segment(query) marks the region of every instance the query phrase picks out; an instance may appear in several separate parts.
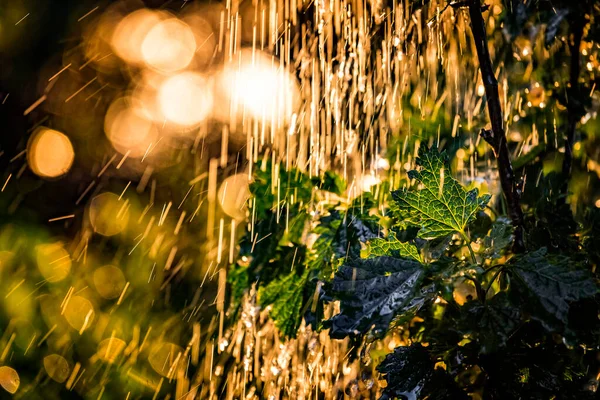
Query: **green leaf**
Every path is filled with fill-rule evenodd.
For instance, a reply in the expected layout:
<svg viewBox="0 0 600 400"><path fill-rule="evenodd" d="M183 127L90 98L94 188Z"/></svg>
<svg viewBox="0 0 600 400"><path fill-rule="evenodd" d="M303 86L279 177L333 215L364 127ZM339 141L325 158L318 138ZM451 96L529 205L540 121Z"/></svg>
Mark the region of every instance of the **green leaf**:
<svg viewBox="0 0 600 400"><path fill-rule="evenodd" d="M425 271L422 265L415 261L382 256L375 258L352 260L341 266L338 270L332 282L329 295L333 294L335 298L340 300L340 313L325 321L324 326L331 328L330 336L334 338L342 338L352 335L363 334L372 329L376 333L387 329L392 319L402 314L415 312L434 294L421 291L421 283L425 275Z"/></svg>
<svg viewBox="0 0 600 400"><path fill-rule="evenodd" d="M252 211L254 219L258 221L267 217L269 211L285 206L295 212L304 208L312 199L314 186L310 177L306 174L294 168L286 170L282 164L273 164L270 162L263 163L259 162L255 164L254 170L253 180L250 185L250 192L252 196L253 211Z"/></svg>
<svg viewBox="0 0 600 400"><path fill-rule="evenodd" d="M338 195L342 195L346 188L346 184L342 177L336 173L328 170L322 176L318 177L313 177L312 180L313 184L317 186L321 190L327 191Z"/></svg>
<svg viewBox="0 0 600 400"><path fill-rule="evenodd" d="M489 215L485 211L481 210L476 213L475 219L469 224L468 229L469 237L473 240L485 237L489 231L492 226L492 221Z"/></svg>
<svg viewBox="0 0 600 400"><path fill-rule="evenodd" d="M485 237L483 241L483 254L485 258L496 259L502 257L503 252L511 245L513 238L513 228L509 219L504 217L500 217L493 223L492 228L488 236Z"/></svg>
<svg viewBox="0 0 600 400"><path fill-rule="evenodd" d="M566 257L546 255L547 249L543 248L537 251L526 254L515 259L510 269L517 279L511 280L517 289L528 299L525 304L533 319L539 320L548 331L557 331L564 327L567 322L570 303L579 300L592 297L598 293L598 287L590 273Z"/></svg>
<svg viewBox="0 0 600 400"><path fill-rule="evenodd" d="M505 292L500 292L483 304L478 301L471 301L465 305L467 313L466 325L468 330L474 333L480 345L482 353L487 354L497 351L501 347L505 346L507 341L518 326L521 319L521 314L518 308L513 305Z"/></svg>
<svg viewBox="0 0 600 400"><path fill-rule="evenodd" d="M392 256L412 259L419 262L422 262L422 258L418 249L414 243L408 242L402 242L398 240L395 234L392 231L387 238L376 238L371 240L367 243L367 247L364 258L380 256Z"/></svg>
<svg viewBox="0 0 600 400"><path fill-rule="evenodd" d="M401 218L416 226L420 226L419 237L426 239L438 238L456 232L464 234L467 224L474 220L476 213L488 203L491 195L486 195L479 197L477 189L468 191L456 180L451 176L448 159L445 153L439 153L436 148L428 149L422 145L416 162L420 170L409 171L409 177L418 181L423 188L401 189L391 193L396 206L395 210Z"/></svg>
<svg viewBox="0 0 600 400"><path fill-rule="evenodd" d="M425 398L441 400L446 399L453 399L460 400L469 398L463 391L459 389L453 379L440 369L435 369L435 365L427 349L417 342L409 346L396 348L377 366L377 370L384 375L387 385L383 392L381 399L397 398L402 399L418 399Z"/></svg>
<svg viewBox="0 0 600 400"><path fill-rule="evenodd" d="M313 229L313 232L319 236L308 250L305 261L305 268L309 270L318 272L319 276L324 279L331 279L332 271L332 265L337 255L334 246L334 242L341 224L341 220L339 215L335 213L321 220L320 224Z"/></svg>
<svg viewBox="0 0 600 400"><path fill-rule="evenodd" d="M242 298L247 289L251 286L250 285L248 274L248 266L243 266L238 263L230 266L229 271L227 275L227 281L231 286L231 301L232 305L237 306Z"/></svg>
<svg viewBox="0 0 600 400"><path fill-rule="evenodd" d="M258 292L258 301L261 307L272 306L270 313L270 317L274 320L276 326L283 336L288 337L295 337L302 320L301 310L303 299L303 292L307 281L308 273L306 269L302 276L297 275L295 271L260 288Z"/></svg>
<svg viewBox="0 0 600 400"><path fill-rule="evenodd" d="M420 397L421 391L433 374L434 369L434 365L430 358L427 350L422 345L417 343L406 347L396 347L392 353L386 356L385 360L377 366L377 371L383 374L388 384L383 393L392 398L400 398L404 396L415 399Z"/></svg>

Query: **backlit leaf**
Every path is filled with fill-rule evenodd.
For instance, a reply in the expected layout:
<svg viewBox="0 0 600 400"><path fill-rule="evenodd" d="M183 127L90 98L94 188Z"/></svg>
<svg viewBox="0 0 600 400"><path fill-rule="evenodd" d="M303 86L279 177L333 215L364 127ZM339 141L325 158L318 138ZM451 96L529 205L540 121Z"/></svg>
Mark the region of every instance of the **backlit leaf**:
<svg viewBox="0 0 600 400"><path fill-rule="evenodd" d="M399 241L393 232L386 238L377 238L370 240L367 244L365 258L369 257L382 256L386 255L407 258L422 262L422 259L418 249L414 243L410 242L403 242Z"/></svg>
<svg viewBox="0 0 600 400"><path fill-rule="evenodd" d="M419 156L416 161L420 169L409 171L409 177L416 180L423 188L404 188L391 193L396 206L395 210L401 218L421 228L417 236L426 239L432 239L444 236L456 232L464 233L466 227L475 217L478 212L489 202L490 194L479 197L477 189L468 191L456 180L451 176L448 159L445 153L439 153L436 148L428 149L422 145L419 151Z"/></svg>
<svg viewBox="0 0 600 400"><path fill-rule="evenodd" d="M301 311L304 287L306 283L309 271L305 269L305 272L300 276L294 271L285 276L270 283L266 286L259 289L258 294L258 300L260 305L264 307L268 305L273 305L270 314L271 318L275 321L275 325L284 336L289 337L295 337L298 329L302 320Z"/></svg>

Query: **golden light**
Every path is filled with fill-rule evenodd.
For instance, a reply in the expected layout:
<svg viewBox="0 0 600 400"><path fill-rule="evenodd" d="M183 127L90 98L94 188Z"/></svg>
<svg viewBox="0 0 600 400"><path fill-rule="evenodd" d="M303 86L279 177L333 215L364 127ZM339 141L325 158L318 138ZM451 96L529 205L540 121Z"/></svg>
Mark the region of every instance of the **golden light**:
<svg viewBox="0 0 600 400"><path fill-rule="evenodd" d="M158 96L159 102L162 112L166 119L176 124L186 126L192 126L204 120L208 115L212 109L213 99L208 83L201 75L191 72L184 72L171 77L163 82L158 92Z"/></svg>
<svg viewBox="0 0 600 400"><path fill-rule="evenodd" d="M33 325L30 320L20 317L12 319L10 323L13 327L16 335L14 342L21 349L25 350L29 347L31 343L31 339L34 335L38 336L40 333L36 326Z"/></svg>
<svg viewBox="0 0 600 400"><path fill-rule="evenodd" d="M61 242L54 242L56 243L41 244L35 247L36 263L41 273L48 282L52 283L60 281L67 277L70 271L72 263L70 255L64 248L64 244Z"/></svg>
<svg viewBox="0 0 600 400"><path fill-rule="evenodd" d="M226 68L221 78L220 83L231 103L231 111L250 115L255 118L260 119L265 123L280 124L290 120L299 100L299 86L294 76L279 66L279 61L275 58L259 51L243 50L240 54L239 59Z"/></svg>
<svg viewBox="0 0 600 400"><path fill-rule="evenodd" d="M183 349L179 346L175 344L167 342L165 342L154 346L151 351L148 360L153 369L162 376L167 377L172 376L178 363L182 361L183 355Z"/></svg>
<svg viewBox="0 0 600 400"><path fill-rule="evenodd" d="M182 20L191 28L194 35L197 46L194 58L197 63L201 65L204 65L208 63L212 60L217 42L218 35L214 34L211 24L205 17L210 18L210 15L206 15L205 13L201 13L202 17L196 14L192 14L185 17Z"/></svg>
<svg viewBox="0 0 600 400"><path fill-rule="evenodd" d="M60 304L62 300L58 300L55 296L47 294L42 295L37 298L41 314L47 326L50 327L55 326L53 325L61 326L61 311Z"/></svg>
<svg viewBox="0 0 600 400"><path fill-rule="evenodd" d="M17 371L10 367L6 366L0 366L0 385L8 392L12 394L16 393L19 387L20 383L20 379Z"/></svg>
<svg viewBox="0 0 600 400"><path fill-rule="evenodd" d="M32 171L37 175L44 178L55 178L66 174L72 166L74 159L74 151L71 143L67 136L58 131L44 127L39 127L33 133L28 143L27 150L27 157L28 163Z"/></svg>
<svg viewBox="0 0 600 400"><path fill-rule="evenodd" d="M484 85L480 84L479 84L477 88L477 94L480 98L481 97L485 94L485 89Z"/></svg>
<svg viewBox="0 0 600 400"><path fill-rule="evenodd" d="M10 282L4 275L3 279L7 284L8 287L12 287L10 295L3 297L5 313L14 318L23 318L30 321L34 312L35 306L35 299L31 294L34 289L29 284L25 283L21 284L17 281Z"/></svg>
<svg viewBox="0 0 600 400"><path fill-rule="evenodd" d="M464 280L454 284L453 297L457 304L462 305L466 303L469 299L473 299L477 298L477 294L475 286L468 281Z"/></svg>
<svg viewBox="0 0 600 400"><path fill-rule="evenodd" d="M117 359L126 346L125 342L118 338L112 337L103 340L99 343L97 352L97 356L102 360L109 363L114 363Z"/></svg>
<svg viewBox="0 0 600 400"><path fill-rule="evenodd" d="M124 14L123 3L114 2L100 17L93 22L83 26L83 49L86 59L93 63L95 68L107 72L111 72L120 66L118 60L113 54L113 50L111 46L112 37L118 22L122 19Z"/></svg>
<svg viewBox="0 0 600 400"><path fill-rule="evenodd" d="M81 296L71 296L64 306L63 313L64 316L69 325L81 334L90 327L95 318L94 308L91 302L87 299Z"/></svg>
<svg viewBox="0 0 600 400"><path fill-rule="evenodd" d="M223 210L228 216L237 220L244 220L246 216L247 201L250 195L248 175L245 173L241 173L230 176L224 180L219 188L218 195L218 199Z"/></svg>
<svg viewBox="0 0 600 400"><path fill-rule="evenodd" d="M113 102L106 113L104 127L105 132L113 147L122 154L126 154L130 157L137 158L144 156L156 141L158 134L152 122L146 118L142 105L138 102L131 98L120 98Z"/></svg>
<svg viewBox="0 0 600 400"><path fill-rule="evenodd" d="M113 299L119 297L125 286L126 282L124 274L119 268L111 265L107 265L96 269L93 275L93 281L97 291L100 295L102 297L106 299Z"/></svg>
<svg viewBox="0 0 600 400"><path fill-rule="evenodd" d="M161 87L168 77L150 69L146 69L141 72L132 86L131 98L133 103L139 106L138 109L142 111L143 115L147 120L151 120L159 126L163 126L166 119L161 109L158 99L158 91Z"/></svg>
<svg viewBox="0 0 600 400"><path fill-rule="evenodd" d="M144 39L141 46L141 52L144 60L148 66L163 72L174 72L185 68L189 65L193 58L196 50L196 43L194 35L191 29L187 24L176 18L170 18L158 23L149 30Z"/></svg>
<svg viewBox="0 0 600 400"><path fill-rule="evenodd" d="M8 267L14 263L15 259L15 255L13 252L7 251L0 251L0 274L4 268Z"/></svg>
<svg viewBox="0 0 600 400"><path fill-rule="evenodd" d="M63 357L57 354L53 354L46 356L43 360L44 369L51 379L59 383L65 382L69 376L70 372L70 368L67 360Z"/></svg>
<svg viewBox="0 0 600 400"><path fill-rule="evenodd" d="M123 231L126 227L129 220L129 213L126 201L121 201L117 195L109 192L105 192L93 198L90 203L88 211L89 220L95 232L105 236L113 236Z"/></svg>
<svg viewBox="0 0 600 400"><path fill-rule="evenodd" d="M164 19L166 14L144 8L135 11L124 17L117 25L111 37L111 45L114 52L122 59L131 64L140 64L144 62L144 58L142 52L142 45L150 30Z"/></svg>
<svg viewBox="0 0 600 400"><path fill-rule="evenodd" d="M362 191L367 192L371 191L371 188L376 185L380 183L381 183L381 179L378 177L372 174L367 174L362 176L360 180L360 185L359 185L362 190Z"/></svg>
<svg viewBox="0 0 600 400"><path fill-rule="evenodd" d="M545 92L543 87L537 81L530 89L527 93L528 106L538 107L542 108L546 105L544 104L545 98Z"/></svg>

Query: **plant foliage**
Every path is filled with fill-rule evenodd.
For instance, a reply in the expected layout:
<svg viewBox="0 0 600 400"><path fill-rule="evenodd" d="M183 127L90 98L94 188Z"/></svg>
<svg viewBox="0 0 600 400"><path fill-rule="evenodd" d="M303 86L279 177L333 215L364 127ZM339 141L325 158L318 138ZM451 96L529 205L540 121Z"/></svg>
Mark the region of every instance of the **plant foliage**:
<svg viewBox="0 0 600 400"><path fill-rule="evenodd" d="M370 343L398 333L405 340L380 362L376 369L387 382L381 398L462 399L473 395L491 399L526 398L592 398L597 365L598 335L598 284L592 265L596 257L593 245L598 238L595 220L571 237L579 249L578 253L552 252L529 239L526 253L512 254L513 229L509 220L501 215L493 219L485 210L491 196L466 189L452 174L447 155L422 145L416 160L417 169L407 173L412 185L384 192L375 198L368 194L348 203L336 196L344 186L337 178L310 179L300 172L279 170L278 179L268 164L259 170L253 187L255 213L261 213L264 218L242 242L242 252L250 261L232 266L235 297L240 295L240 285L258 285L258 304L271 309L270 314L283 335L293 338L304 317L316 329L327 329L333 339L349 338ZM269 203L270 177L282 182L280 193L294 193L294 203L280 194L280 203ZM339 312L326 320L320 312L326 303L339 303ZM263 241L254 240L255 250L244 253L243 244L268 234ZM271 224L277 213L288 216L288 223ZM590 324L581 323L587 317Z"/></svg>

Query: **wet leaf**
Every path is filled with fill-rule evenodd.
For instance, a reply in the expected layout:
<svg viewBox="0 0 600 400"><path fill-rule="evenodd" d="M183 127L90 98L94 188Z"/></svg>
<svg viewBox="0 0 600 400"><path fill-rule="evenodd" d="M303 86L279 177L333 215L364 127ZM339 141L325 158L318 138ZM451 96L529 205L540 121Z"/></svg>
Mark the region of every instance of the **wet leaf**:
<svg viewBox="0 0 600 400"><path fill-rule="evenodd" d="M422 265L416 261L383 256L369 259L358 259L348 262L340 267L333 280L331 291L340 302L340 313L325 322L325 327L331 328L329 335L335 339L367 332L372 328L376 332L387 329L388 325L395 316L418 309L423 303L424 299L420 297L420 285L425 275L425 271Z"/></svg>
<svg viewBox="0 0 600 400"><path fill-rule="evenodd" d="M451 176L448 158L445 152L440 154L435 148L429 149L423 146L419 149L419 156L416 161L421 170L409 171L409 177L419 182L422 188L404 188L391 193L395 204L395 209L400 218L405 220L414 225L421 227L418 236L425 239L434 239L457 232L464 233L467 225L474 220L476 215L488 202L491 196L487 195L478 197L478 189L468 191L456 180Z"/></svg>
<svg viewBox="0 0 600 400"><path fill-rule="evenodd" d="M516 277L512 281L517 288L528 300L525 305L533 318L541 322L548 331L556 331L565 326L567 322L570 302L592 297L598 293L598 287L589 272L578 265L567 257L546 255L547 249L543 248L537 251L529 253L515 259L510 270Z"/></svg>
<svg viewBox="0 0 600 400"><path fill-rule="evenodd" d="M312 180L313 184L322 190L337 194L338 195L342 195L346 188L346 183L341 176L334 172L329 170L327 170L322 176L318 177L313 177Z"/></svg>
<svg viewBox="0 0 600 400"><path fill-rule="evenodd" d="M384 375L387 385L383 392L381 399L419 399L423 398L440 399L467 399L466 394L459 389L451 378L442 370L436 369L428 350L420 344L417 343L406 347L398 347L378 365L377 370Z"/></svg>
<svg viewBox="0 0 600 400"><path fill-rule="evenodd" d="M284 336L289 337L295 337L302 320L301 309L303 298L304 287L307 281L308 273L306 269L301 277L294 271L287 275L270 283L266 286L259 289L258 294L258 299L260 306L265 307L272 304L270 314L271 318L275 321L275 325Z"/></svg>

